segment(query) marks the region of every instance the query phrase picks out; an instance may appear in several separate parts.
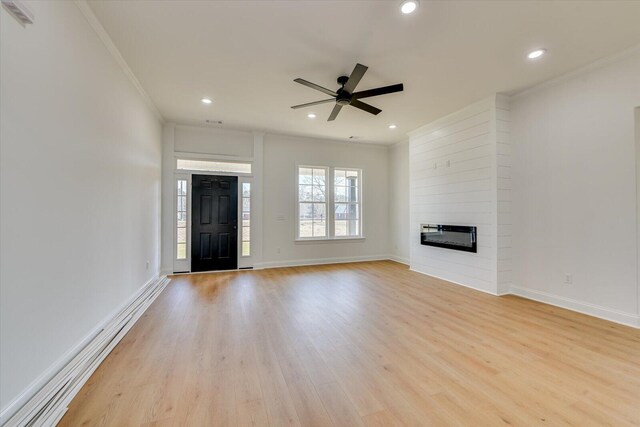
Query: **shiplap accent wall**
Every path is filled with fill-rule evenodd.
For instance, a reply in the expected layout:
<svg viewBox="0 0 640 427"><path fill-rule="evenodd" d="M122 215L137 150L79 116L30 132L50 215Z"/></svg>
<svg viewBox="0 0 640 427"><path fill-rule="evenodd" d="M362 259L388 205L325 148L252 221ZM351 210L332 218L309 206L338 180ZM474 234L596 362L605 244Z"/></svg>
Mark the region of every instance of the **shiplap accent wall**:
<svg viewBox="0 0 640 427"><path fill-rule="evenodd" d="M497 283L508 283L510 275L510 185L508 133L508 103L506 97L494 95L416 130L410 134L410 183L411 227L410 262L411 269L426 274L494 294L505 292ZM478 253L470 253L420 245L419 237L420 227L423 223L474 225L478 227ZM499 272L498 265L499 259L501 267Z"/></svg>
<svg viewBox="0 0 640 427"><path fill-rule="evenodd" d="M497 170L497 294L504 294L509 293L512 282L512 235L513 229L512 206L512 183L511 179L512 173L512 164L511 155L512 151L510 133L510 123L509 100L505 95L497 95L495 105L495 131Z"/></svg>

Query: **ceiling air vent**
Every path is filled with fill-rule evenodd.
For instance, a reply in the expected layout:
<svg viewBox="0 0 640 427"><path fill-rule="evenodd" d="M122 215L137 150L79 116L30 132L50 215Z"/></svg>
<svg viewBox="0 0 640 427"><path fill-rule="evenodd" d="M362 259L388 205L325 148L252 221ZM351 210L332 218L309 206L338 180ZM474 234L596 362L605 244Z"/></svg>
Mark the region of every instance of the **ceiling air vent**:
<svg viewBox="0 0 640 427"><path fill-rule="evenodd" d="M23 25L29 24L33 24L34 20L34 14L28 10L24 4L17 0L1 0L2 5Z"/></svg>

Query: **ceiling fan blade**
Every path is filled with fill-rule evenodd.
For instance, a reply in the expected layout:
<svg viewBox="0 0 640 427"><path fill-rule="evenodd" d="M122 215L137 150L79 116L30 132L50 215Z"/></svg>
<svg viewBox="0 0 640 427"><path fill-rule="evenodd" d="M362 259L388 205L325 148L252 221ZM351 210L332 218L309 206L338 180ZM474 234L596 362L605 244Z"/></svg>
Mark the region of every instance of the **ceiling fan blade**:
<svg viewBox="0 0 640 427"><path fill-rule="evenodd" d="M298 78L294 80L294 81L301 84L324 93L331 96L337 96L337 93L328 89L315 84L300 78Z"/></svg>
<svg viewBox="0 0 640 427"><path fill-rule="evenodd" d="M372 89L354 93L352 97L354 99L358 99L377 96L396 92L403 91L403 84L397 84L373 89Z"/></svg>
<svg viewBox="0 0 640 427"><path fill-rule="evenodd" d="M368 68L368 67L358 63L355 67L350 76L348 80L344 86L344 90L349 93L353 93L357 85L360 81L364 75Z"/></svg>
<svg viewBox="0 0 640 427"><path fill-rule="evenodd" d="M350 104L352 106L360 109L375 115L379 114L382 110L358 100L352 100Z"/></svg>
<svg viewBox="0 0 640 427"><path fill-rule="evenodd" d="M335 102L335 98L331 98L329 99L318 101L302 104L290 107L293 109L296 109L303 108L320 104L331 102Z"/></svg>
<svg viewBox="0 0 640 427"><path fill-rule="evenodd" d="M332 121L336 118L342 107L342 105L338 104L336 104L333 109L328 119L328 121Z"/></svg>

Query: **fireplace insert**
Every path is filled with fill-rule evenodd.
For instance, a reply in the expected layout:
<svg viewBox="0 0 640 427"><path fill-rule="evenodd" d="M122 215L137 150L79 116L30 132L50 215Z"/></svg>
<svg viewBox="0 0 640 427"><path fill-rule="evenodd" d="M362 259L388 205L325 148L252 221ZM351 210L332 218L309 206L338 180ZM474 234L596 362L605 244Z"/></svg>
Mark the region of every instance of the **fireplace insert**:
<svg viewBox="0 0 640 427"><path fill-rule="evenodd" d="M421 244L431 246L463 251L477 253L477 241L476 226L470 226L450 225L434 224L421 224Z"/></svg>

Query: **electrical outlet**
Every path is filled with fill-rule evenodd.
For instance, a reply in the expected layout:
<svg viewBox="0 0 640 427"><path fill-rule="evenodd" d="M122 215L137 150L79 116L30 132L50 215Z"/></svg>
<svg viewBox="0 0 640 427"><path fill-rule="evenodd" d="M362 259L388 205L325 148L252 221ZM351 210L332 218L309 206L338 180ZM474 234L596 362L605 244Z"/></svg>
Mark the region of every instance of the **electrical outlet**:
<svg viewBox="0 0 640 427"><path fill-rule="evenodd" d="M567 284L573 284L573 275L571 274L565 274L565 278L564 283Z"/></svg>

